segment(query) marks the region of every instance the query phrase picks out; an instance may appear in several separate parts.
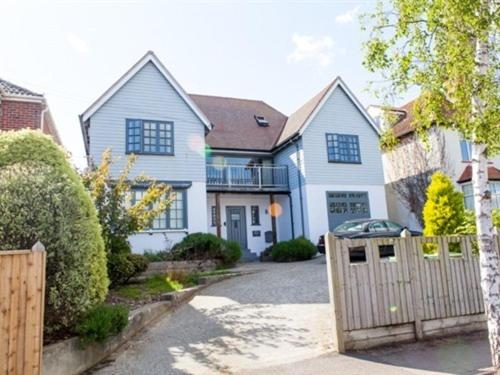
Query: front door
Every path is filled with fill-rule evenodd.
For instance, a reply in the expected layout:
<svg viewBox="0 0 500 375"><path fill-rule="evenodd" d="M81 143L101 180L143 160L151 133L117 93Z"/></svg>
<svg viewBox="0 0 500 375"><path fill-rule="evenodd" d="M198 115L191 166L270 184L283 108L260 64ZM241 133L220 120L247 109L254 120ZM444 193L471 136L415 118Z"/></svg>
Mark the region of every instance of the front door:
<svg viewBox="0 0 500 375"><path fill-rule="evenodd" d="M226 215L227 239L239 243L242 249L247 249L247 234L246 229L245 206L226 206Z"/></svg>
<svg viewBox="0 0 500 375"><path fill-rule="evenodd" d="M327 192L328 217L329 223L329 230L332 231L339 225L348 220L370 218L370 213L368 193L366 192L347 192L343 191L341 192Z"/></svg>

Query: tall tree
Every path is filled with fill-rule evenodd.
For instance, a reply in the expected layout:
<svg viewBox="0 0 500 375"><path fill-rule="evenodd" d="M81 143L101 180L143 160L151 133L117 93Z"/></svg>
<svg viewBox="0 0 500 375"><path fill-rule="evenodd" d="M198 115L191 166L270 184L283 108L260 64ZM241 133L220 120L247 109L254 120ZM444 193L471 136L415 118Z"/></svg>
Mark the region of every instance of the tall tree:
<svg viewBox="0 0 500 375"><path fill-rule="evenodd" d="M500 8L497 0L378 0L375 13L365 16L364 27L370 30L370 38L365 45L365 65L369 70L381 72L388 84L383 86L395 95L405 92L412 86L420 86L421 94L414 106L416 128L419 134L425 138L427 131L435 125L453 129L472 142L472 161L474 196L478 241L480 250L481 282L488 325L493 364L497 372L500 372L500 271L499 258L494 246L491 210L491 194L488 183L487 167L488 159L500 152L500 31Z"/></svg>

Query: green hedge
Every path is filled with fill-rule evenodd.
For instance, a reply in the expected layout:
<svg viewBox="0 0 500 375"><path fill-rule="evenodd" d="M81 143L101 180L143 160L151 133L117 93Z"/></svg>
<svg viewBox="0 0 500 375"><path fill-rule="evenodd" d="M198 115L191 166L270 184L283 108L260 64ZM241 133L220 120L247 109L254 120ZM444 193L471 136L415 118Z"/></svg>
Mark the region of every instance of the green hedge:
<svg viewBox="0 0 500 375"><path fill-rule="evenodd" d="M283 241L276 244L272 246L270 251L273 261L278 262L288 262L308 260L312 258L317 252L317 248L312 242L307 239L303 237L299 237L288 241Z"/></svg>
<svg viewBox="0 0 500 375"><path fill-rule="evenodd" d="M87 311L104 300L107 293L108 281L106 266L106 256L95 209L89 196L82 184L79 176L70 164L65 152L48 137L39 132L26 130L17 132L0 132L0 229L0 250L5 250L29 248L38 240L44 244L47 252L45 324L46 333L71 330L80 317Z"/></svg>

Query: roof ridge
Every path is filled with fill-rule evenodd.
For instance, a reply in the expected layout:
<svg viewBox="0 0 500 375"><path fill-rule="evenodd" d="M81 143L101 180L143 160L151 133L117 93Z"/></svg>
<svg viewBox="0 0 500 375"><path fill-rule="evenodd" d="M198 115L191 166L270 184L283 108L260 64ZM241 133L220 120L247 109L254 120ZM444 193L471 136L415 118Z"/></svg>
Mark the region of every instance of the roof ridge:
<svg viewBox="0 0 500 375"><path fill-rule="evenodd" d="M24 91L28 93L26 94L15 94L18 95L29 95L34 96L43 97L43 94L37 93L31 90L17 84L15 84L8 80L4 79L0 77L0 83L3 82L7 85L10 86L19 91ZM2 90L0 87L0 91L4 91L6 90Z"/></svg>

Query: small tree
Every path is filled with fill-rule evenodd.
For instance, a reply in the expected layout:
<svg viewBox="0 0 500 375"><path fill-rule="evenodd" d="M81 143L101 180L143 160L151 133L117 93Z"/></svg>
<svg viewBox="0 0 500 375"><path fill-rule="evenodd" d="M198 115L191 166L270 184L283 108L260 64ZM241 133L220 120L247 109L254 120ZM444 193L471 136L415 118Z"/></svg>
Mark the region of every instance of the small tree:
<svg viewBox="0 0 500 375"><path fill-rule="evenodd" d="M124 168L118 176L111 176L110 169L113 163L111 152L108 148L102 155L102 160L99 166L92 166L83 176L84 183L89 191L97 209L106 249L110 255L112 253L129 252L128 237L133 234L150 226L155 217L167 210L171 202L170 196L171 190L167 185L159 183L145 176L129 179L129 174L136 160L136 155L130 155ZM132 202L132 190L134 186L144 186L145 192L138 201Z"/></svg>
<svg viewBox="0 0 500 375"><path fill-rule="evenodd" d="M455 234L458 228L464 223L465 211L463 198L463 194L455 190L453 183L449 177L441 172L437 172L432 175L430 184L429 184L426 195L427 199L423 208L424 232L424 236L450 235Z"/></svg>
<svg viewBox="0 0 500 375"><path fill-rule="evenodd" d="M421 94L414 104L415 125L419 134L424 137L429 129L435 126L448 128L459 132L462 137L471 141L472 149L472 175L477 233L480 256L481 283L488 327L492 361L496 371L500 373L500 260L493 241L491 194L488 184L487 164L489 159L500 153L500 82L499 78L500 62L500 8L497 0L378 0L374 13L368 18L371 35L365 46L366 50L365 66L372 71L381 71L392 95L399 95L413 86L421 87Z"/></svg>
<svg viewBox="0 0 500 375"><path fill-rule="evenodd" d="M99 166L92 166L83 176L83 180L95 204L102 230L102 235L108 255L108 270L112 287L125 282L135 274L144 270L144 263L139 256L130 256L131 250L128 238L131 235L147 228L151 225L155 217L167 210L171 202L171 188L164 184L159 184L144 175L129 180L129 175L137 157L133 155L128 156L125 168L116 176L112 176L110 170L113 162L111 153L109 149L103 153L101 162ZM134 186L144 186L145 192L139 200L132 202L132 190Z"/></svg>

